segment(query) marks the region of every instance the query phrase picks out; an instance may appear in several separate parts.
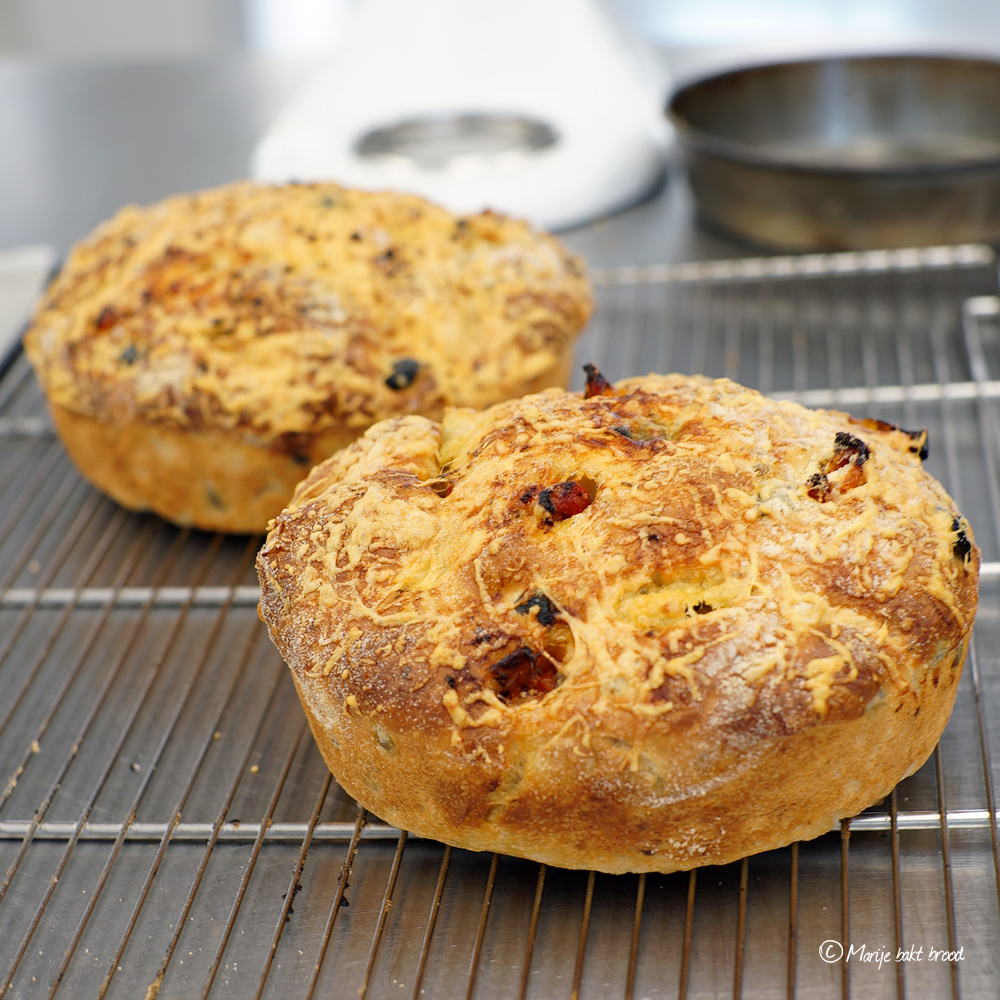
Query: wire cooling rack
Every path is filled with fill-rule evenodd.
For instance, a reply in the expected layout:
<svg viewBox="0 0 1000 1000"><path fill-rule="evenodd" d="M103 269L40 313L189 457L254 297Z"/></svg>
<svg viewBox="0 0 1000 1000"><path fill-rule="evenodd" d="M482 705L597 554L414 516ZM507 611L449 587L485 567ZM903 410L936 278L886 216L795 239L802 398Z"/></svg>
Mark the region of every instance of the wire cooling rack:
<svg viewBox="0 0 1000 1000"><path fill-rule="evenodd" d="M613 378L655 369L725 375L775 395L931 430L928 469L945 483L973 525L985 558L979 618L952 720L933 758L885 801L827 836L727 866L669 875L620 876L564 871L510 858L468 853L407 836L367 815L332 782L309 736L290 679L257 620L253 556L260 539L202 535L123 511L80 480L54 437L29 367L21 354L8 359L0 393L0 997L350 998L977 997L1000 993L1000 887L993 774L1000 720L1000 305L994 256L981 246L603 270L595 274L600 308L577 353Z"/></svg>

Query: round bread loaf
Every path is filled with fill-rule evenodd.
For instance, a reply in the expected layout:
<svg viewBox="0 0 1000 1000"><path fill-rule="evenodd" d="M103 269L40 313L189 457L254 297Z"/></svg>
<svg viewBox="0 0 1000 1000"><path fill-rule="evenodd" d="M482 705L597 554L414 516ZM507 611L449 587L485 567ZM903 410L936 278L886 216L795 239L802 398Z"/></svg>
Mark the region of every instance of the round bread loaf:
<svg viewBox="0 0 1000 1000"><path fill-rule="evenodd" d="M128 206L76 246L40 304L24 345L42 384L58 434L84 475L126 507L151 510L180 524L234 532L259 531L287 503L294 487L312 465L344 446L379 418L416 412L439 418L446 404L479 407L566 381L575 338L590 317L591 295L582 264L552 237L490 212L461 219L415 196L345 190L333 184L270 186L238 183L144 207Z"/></svg>
<svg viewBox="0 0 1000 1000"><path fill-rule="evenodd" d="M314 469L276 520L258 557L262 619L290 667L318 745L336 778L359 802L391 824L462 847L611 872L666 871L722 863L820 834L875 802L927 760L950 715L976 609L979 556L968 525L942 487L921 468L926 438L885 423L778 402L725 380L650 375L609 386L591 369L587 398L555 389L480 411L448 409L441 424L414 415L381 422L348 448Z"/></svg>

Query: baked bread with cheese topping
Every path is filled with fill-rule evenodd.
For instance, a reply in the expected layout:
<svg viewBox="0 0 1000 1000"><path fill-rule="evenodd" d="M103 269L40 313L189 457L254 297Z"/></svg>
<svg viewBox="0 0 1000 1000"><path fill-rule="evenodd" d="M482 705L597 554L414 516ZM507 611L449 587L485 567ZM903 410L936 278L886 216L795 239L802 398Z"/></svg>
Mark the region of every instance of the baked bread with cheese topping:
<svg viewBox="0 0 1000 1000"><path fill-rule="evenodd" d="M575 337L590 317L591 295L581 262L552 238L519 221L488 213L460 218L413 195L351 191L332 184L267 186L243 182L142 207L128 206L75 247L36 311L24 345L46 394L57 432L84 475L128 508L149 509L180 524L233 532L262 531L312 465L344 446L375 421L410 412L440 418L445 404L478 407L553 385L566 385Z"/></svg>
<svg viewBox="0 0 1000 1000"><path fill-rule="evenodd" d="M313 470L273 525L258 558L262 617L293 675L316 741L338 782L363 805L393 825L464 848L502 852L560 866L616 872L676 870L721 863L818 835L882 798L927 759L949 719L976 609L979 556L969 526L942 487L922 469L927 434L769 399L726 380L651 375L610 386L591 368L586 395L551 390L480 411L448 409L440 423L416 415L389 419Z"/></svg>

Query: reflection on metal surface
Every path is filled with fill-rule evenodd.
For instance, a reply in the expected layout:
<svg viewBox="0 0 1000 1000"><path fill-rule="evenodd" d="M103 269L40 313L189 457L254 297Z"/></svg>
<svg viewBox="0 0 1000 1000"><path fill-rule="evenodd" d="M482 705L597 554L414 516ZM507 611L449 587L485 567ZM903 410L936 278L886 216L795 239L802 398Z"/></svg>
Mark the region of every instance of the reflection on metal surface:
<svg viewBox="0 0 1000 1000"><path fill-rule="evenodd" d="M194 607L256 607L260 597L259 588L255 586L142 587L28 588L8 588L0 593L0 607L14 608L33 607L47 608L71 605L81 608L93 608L108 605L123 608L138 608L148 604L160 608L178 608L189 604Z"/></svg>
<svg viewBox="0 0 1000 1000"><path fill-rule="evenodd" d="M529 155L553 146L558 140L557 132L548 123L513 114L468 113L460 115L415 117L368 131L357 142L355 148L358 155L365 158L397 156L409 159L425 169L440 169L460 158L483 158L514 154Z"/></svg>
<svg viewBox="0 0 1000 1000"><path fill-rule="evenodd" d="M931 271L983 267L994 260L992 248L982 244L951 245L785 256L685 262L671 264L594 268L589 272L592 280L596 285L715 282L755 282L767 279L793 279Z"/></svg>
<svg viewBox="0 0 1000 1000"><path fill-rule="evenodd" d="M944 162L969 164L1000 158L1000 140L938 132L922 132L914 135L887 136L879 134L855 135L841 141L812 136L778 140L761 144L758 149L777 160L823 168L839 168L855 170L886 170L922 166L933 166Z"/></svg>
<svg viewBox="0 0 1000 1000"><path fill-rule="evenodd" d="M401 833L367 815L333 782L309 738L291 681L257 618L252 539L201 535L123 511L83 483L52 436L21 433L45 408L23 356L0 380L0 941L0 986L16 997L199 997L229 995L290 999L326 996L485 998L690 996L824 996L841 976L817 957L823 940L965 948L958 974L964 996L996 995L1000 916L994 763L1000 750L992 721L1000 717L1000 292L993 254L980 247L602 271L597 313L578 350L611 378L648 370L697 372L734 378L777 396L836 406L930 432L929 470L945 484L972 523L985 560L979 618L953 717L934 758L881 802L832 835L698 873L615 877L454 850ZM851 964L852 995L949 996L952 968L926 963L902 970Z"/></svg>

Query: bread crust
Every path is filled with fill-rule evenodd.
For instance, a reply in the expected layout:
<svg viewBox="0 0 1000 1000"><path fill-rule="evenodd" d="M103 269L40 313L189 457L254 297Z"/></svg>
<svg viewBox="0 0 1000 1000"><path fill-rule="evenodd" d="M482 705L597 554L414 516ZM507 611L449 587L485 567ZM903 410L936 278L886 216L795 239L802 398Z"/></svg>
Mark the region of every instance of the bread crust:
<svg viewBox="0 0 1000 1000"><path fill-rule="evenodd" d="M592 298L582 263L551 237L492 212L461 219L415 196L351 191L332 184L269 186L243 182L196 194L177 196L147 207L128 206L75 247L39 305L24 343L60 430L75 434L66 444L85 475L129 507L155 510L178 523L229 531L260 530L281 509L304 470L303 457L323 458L380 419L413 412L439 419L446 404L479 407L566 381L575 338L589 318ZM183 441L191 440L190 455L175 466L134 468L116 436L135 444L138 463L148 454L183 456ZM240 491L244 481L275 496L273 503ZM220 491L223 470L236 468L236 479ZM205 497L226 497L221 507Z"/></svg>
<svg viewBox="0 0 1000 1000"><path fill-rule="evenodd" d="M116 425L100 421L50 402L49 411L59 437L69 455L88 481L128 509L152 512L177 524L230 533L259 533L281 511L308 470L357 438L357 430L346 419L317 433L267 440L234 429L216 428L192 429L139 421ZM568 382L572 348L568 348L554 371L534 380L535 388Z"/></svg>
<svg viewBox="0 0 1000 1000"><path fill-rule="evenodd" d="M385 421L312 472L274 523L258 559L262 617L292 672L318 746L338 781L361 803L390 823L467 849L500 851L566 867L662 872L720 863L817 835L883 797L929 756L950 714L975 613L979 556L967 524L941 486L921 469L923 438L884 424L770 400L728 381L653 375L618 383L614 393L590 398L554 390L478 412L449 410L440 424L414 416Z"/></svg>
<svg viewBox="0 0 1000 1000"><path fill-rule="evenodd" d="M124 507L139 511L149 510L173 522L212 531L255 533L282 508L310 467L357 438L352 428L332 428L301 442L294 454L229 430L213 428L193 430L155 424L131 423L116 427L52 403L48 406L58 435L73 461L89 481Z"/></svg>

